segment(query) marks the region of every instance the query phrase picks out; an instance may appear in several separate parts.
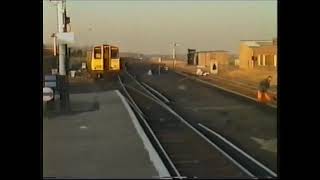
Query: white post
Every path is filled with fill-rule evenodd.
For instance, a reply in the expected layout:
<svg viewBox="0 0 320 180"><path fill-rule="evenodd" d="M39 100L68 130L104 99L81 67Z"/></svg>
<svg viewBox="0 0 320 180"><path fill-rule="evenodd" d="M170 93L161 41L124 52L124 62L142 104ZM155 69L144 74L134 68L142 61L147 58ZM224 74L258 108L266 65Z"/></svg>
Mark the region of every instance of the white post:
<svg viewBox="0 0 320 180"><path fill-rule="evenodd" d="M274 58L274 65L276 68L277 64L277 55L275 53Z"/></svg>
<svg viewBox="0 0 320 180"><path fill-rule="evenodd" d="M65 45L59 43L59 74L62 75L66 75L65 62L66 54L65 49ZM64 32L64 18L63 20L64 6L63 8L64 3L63 1L59 1L57 5L58 24L58 32L60 33Z"/></svg>
<svg viewBox="0 0 320 180"><path fill-rule="evenodd" d="M265 66L266 65L265 58L265 54L263 54L262 65Z"/></svg>
<svg viewBox="0 0 320 180"><path fill-rule="evenodd" d="M57 46L56 43L56 37L54 35L53 40L53 46L54 56L56 56L57 47L55 46Z"/></svg>
<svg viewBox="0 0 320 180"><path fill-rule="evenodd" d="M172 55L173 59L173 67L174 69L176 64L175 55L175 48L176 44L174 41L173 46L173 57Z"/></svg>
<svg viewBox="0 0 320 180"><path fill-rule="evenodd" d="M158 75L160 75L160 69L161 71L160 67L161 63L161 58L159 58L158 61L159 62L158 67Z"/></svg>
<svg viewBox="0 0 320 180"><path fill-rule="evenodd" d="M261 62L260 53L258 56L258 66L261 66Z"/></svg>
<svg viewBox="0 0 320 180"><path fill-rule="evenodd" d="M176 44L174 42L173 47L173 56L172 56L174 60L175 58L175 48Z"/></svg>

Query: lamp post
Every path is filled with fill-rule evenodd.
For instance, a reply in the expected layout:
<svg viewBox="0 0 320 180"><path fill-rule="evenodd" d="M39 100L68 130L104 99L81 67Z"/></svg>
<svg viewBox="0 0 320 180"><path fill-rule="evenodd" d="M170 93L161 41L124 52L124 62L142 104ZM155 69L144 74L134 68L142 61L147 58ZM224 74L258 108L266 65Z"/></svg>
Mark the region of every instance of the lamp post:
<svg viewBox="0 0 320 180"><path fill-rule="evenodd" d="M173 68L175 68L176 62L176 51L175 47L178 46L179 46L179 44L175 42L173 42L173 52L172 56L173 60Z"/></svg>

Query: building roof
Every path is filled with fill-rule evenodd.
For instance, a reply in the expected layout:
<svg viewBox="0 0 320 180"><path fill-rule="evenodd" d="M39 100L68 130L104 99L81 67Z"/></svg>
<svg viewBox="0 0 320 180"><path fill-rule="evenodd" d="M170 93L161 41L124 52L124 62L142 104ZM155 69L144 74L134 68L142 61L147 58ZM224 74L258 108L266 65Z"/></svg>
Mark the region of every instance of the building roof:
<svg viewBox="0 0 320 180"><path fill-rule="evenodd" d="M256 42L261 46L272 46L273 45L273 41L270 41L266 42Z"/></svg>
<svg viewBox="0 0 320 180"><path fill-rule="evenodd" d="M227 52L229 51L221 50L215 50L211 51L199 51L196 53L204 53L217 52Z"/></svg>
<svg viewBox="0 0 320 180"><path fill-rule="evenodd" d="M245 44L249 47L255 47L268 46L272 46L274 45L272 40L246 40L248 41L242 40L244 44Z"/></svg>
<svg viewBox="0 0 320 180"><path fill-rule="evenodd" d="M262 42L266 42L271 41L273 40L239 40L242 41L249 41Z"/></svg>

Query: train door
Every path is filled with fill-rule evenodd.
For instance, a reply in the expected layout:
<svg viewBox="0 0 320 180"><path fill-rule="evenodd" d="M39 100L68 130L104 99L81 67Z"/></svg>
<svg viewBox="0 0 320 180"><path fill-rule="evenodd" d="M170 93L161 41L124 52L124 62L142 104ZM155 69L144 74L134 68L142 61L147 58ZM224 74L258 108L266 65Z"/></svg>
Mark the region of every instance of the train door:
<svg viewBox="0 0 320 180"><path fill-rule="evenodd" d="M110 46L106 45L104 47L104 69L106 73L109 69L110 67Z"/></svg>

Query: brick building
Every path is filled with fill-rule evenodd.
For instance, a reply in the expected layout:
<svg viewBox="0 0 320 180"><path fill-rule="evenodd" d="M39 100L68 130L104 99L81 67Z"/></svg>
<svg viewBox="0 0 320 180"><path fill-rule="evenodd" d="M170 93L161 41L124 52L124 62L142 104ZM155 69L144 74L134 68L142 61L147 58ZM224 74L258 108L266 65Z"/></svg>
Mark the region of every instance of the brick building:
<svg viewBox="0 0 320 180"><path fill-rule="evenodd" d="M249 69L247 68L267 67L271 67L275 68L277 65L277 39L272 39L274 40L245 40L241 41L240 48L240 53L239 58L240 64L240 68L244 68Z"/></svg>
<svg viewBox="0 0 320 180"><path fill-rule="evenodd" d="M220 50L216 50L218 51L201 51L197 52L197 65L201 67L209 68L211 63L213 62L217 62L218 64L224 66L222 65L227 65L229 64L230 54L226 51Z"/></svg>

